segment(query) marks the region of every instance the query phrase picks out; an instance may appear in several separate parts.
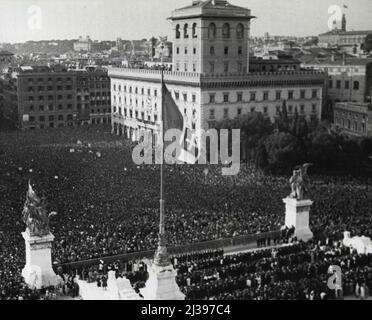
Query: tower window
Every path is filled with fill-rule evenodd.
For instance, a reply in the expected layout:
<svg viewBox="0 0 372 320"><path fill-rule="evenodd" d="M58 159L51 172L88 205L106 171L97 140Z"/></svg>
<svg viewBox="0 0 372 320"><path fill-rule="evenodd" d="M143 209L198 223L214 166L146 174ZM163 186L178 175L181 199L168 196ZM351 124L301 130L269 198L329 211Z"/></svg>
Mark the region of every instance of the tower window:
<svg viewBox="0 0 372 320"><path fill-rule="evenodd" d="M215 50L214 46L211 46L210 49L210 55L214 55L215 54Z"/></svg>
<svg viewBox="0 0 372 320"><path fill-rule="evenodd" d="M227 55L228 55L229 49L230 48L226 46L225 48L224 46L224 54Z"/></svg>
<svg viewBox="0 0 372 320"><path fill-rule="evenodd" d="M197 34L196 29L197 25L195 22L192 27L192 36L193 38L197 38Z"/></svg>
<svg viewBox="0 0 372 320"><path fill-rule="evenodd" d="M179 23L176 27L176 39L180 39L180 26Z"/></svg>
<svg viewBox="0 0 372 320"><path fill-rule="evenodd" d="M225 23L222 28L222 36L225 40L226 39L230 38L230 25L227 23Z"/></svg>
<svg viewBox="0 0 372 320"><path fill-rule="evenodd" d="M185 39L189 38L188 31L188 24L185 24L184 27L184 37Z"/></svg>
<svg viewBox="0 0 372 320"><path fill-rule="evenodd" d="M238 39L242 39L244 36L244 28L243 24L239 23L237 26L236 31L236 35Z"/></svg>
<svg viewBox="0 0 372 320"><path fill-rule="evenodd" d="M213 39L216 38L216 25L214 23L210 23L208 29L208 37L209 39Z"/></svg>

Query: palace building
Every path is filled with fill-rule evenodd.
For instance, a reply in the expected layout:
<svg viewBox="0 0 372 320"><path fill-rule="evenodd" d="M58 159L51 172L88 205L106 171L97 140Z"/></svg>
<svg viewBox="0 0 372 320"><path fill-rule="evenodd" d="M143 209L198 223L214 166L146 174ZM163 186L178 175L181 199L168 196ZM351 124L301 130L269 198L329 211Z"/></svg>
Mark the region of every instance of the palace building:
<svg viewBox="0 0 372 320"><path fill-rule="evenodd" d="M371 103L340 102L341 103L336 103L334 110L334 124L338 129L347 134L351 136L372 136L372 107Z"/></svg>
<svg viewBox="0 0 372 320"><path fill-rule="evenodd" d="M61 66L26 66L14 69L9 78L5 80L0 80L0 98L4 111L17 127L23 129L34 129L53 128L86 124L109 124L111 120L111 108L110 79L104 70L93 67L89 67L79 70L68 70Z"/></svg>
<svg viewBox="0 0 372 320"><path fill-rule="evenodd" d="M285 99L289 114L297 112L301 116L310 121L320 119L323 97L323 89L325 81L325 74L319 71L289 70L266 72L250 72L249 42L251 21L253 17L249 9L235 6L224 0L209 0L207 1L195 1L189 6L174 11L169 19L173 32L173 71L164 71L164 80L175 101L184 117L187 127L196 130L213 128L218 121L235 118L250 112L261 112L274 122ZM118 68L109 68L108 72L111 82L112 127L115 132L136 140L139 129L151 130L154 134L159 128L161 105L161 71L148 69Z"/></svg>

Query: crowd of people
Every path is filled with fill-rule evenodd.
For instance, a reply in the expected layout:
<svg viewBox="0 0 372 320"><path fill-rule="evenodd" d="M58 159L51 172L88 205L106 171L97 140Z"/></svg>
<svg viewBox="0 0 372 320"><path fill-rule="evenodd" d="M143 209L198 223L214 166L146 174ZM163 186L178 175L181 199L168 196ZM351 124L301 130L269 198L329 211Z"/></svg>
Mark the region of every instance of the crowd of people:
<svg viewBox="0 0 372 320"><path fill-rule="evenodd" d="M348 296L354 295L363 299L367 298L372 289L372 255L360 255L346 247L339 241L320 242L316 243L312 241L308 243L299 243L274 249L267 249L227 256L220 253L214 256L206 256L190 255L182 261L178 260L175 266L178 271L178 282L187 299L232 300L320 300L339 299ZM330 266L337 266L341 267L340 284L337 288L337 282L334 278L335 289L329 287L329 279L334 274Z"/></svg>
<svg viewBox="0 0 372 320"><path fill-rule="evenodd" d="M132 160L131 149L134 145L121 136L111 135L111 128L94 126L81 128L63 128L56 130L4 133L0 135L0 257L2 264L0 272L0 297L16 297L24 286L20 276L25 260L24 241L21 234L26 227L20 219L29 179L37 194L46 198L48 210L58 212L49 222L55 238L52 250L54 264L59 264L157 248L158 235L160 171L157 165L135 165ZM166 225L169 245L173 246L275 230L279 230L284 223L284 206L282 201L290 192L288 177L267 175L251 167L242 164L239 175L231 177L221 175L221 166L205 165L165 166L165 193ZM312 176L310 198L315 201L310 214L311 227L316 238L325 241L329 239L341 240L343 230L348 230L353 235L372 236L371 226L372 218L370 205L372 198L370 178Z"/></svg>

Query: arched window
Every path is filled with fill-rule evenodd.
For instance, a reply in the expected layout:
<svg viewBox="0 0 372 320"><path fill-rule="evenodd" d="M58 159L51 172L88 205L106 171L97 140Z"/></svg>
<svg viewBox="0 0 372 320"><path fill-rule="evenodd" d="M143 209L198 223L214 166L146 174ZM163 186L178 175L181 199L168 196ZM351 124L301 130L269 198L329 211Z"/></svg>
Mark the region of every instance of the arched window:
<svg viewBox="0 0 372 320"><path fill-rule="evenodd" d="M176 39L179 39L180 37L180 27L179 23L176 27Z"/></svg>
<svg viewBox="0 0 372 320"><path fill-rule="evenodd" d="M243 39L244 35L244 28L243 24L239 23L237 26L236 31L236 35L238 39Z"/></svg>
<svg viewBox="0 0 372 320"><path fill-rule="evenodd" d="M187 38L189 38L188 31L188 24L185 24L184 27L184 36L185 40Z"/></svg>
<svg viewBox="0 0 372 320"><path fill-rule="evenodd" d="M230 25L227 23L225 23L222 28L222 37L225 39L230 38Z"/></svg>
<svg viewBox="0 0 372 320"><path fill-rule="evenodd" d="M210 23L208 29L208 38L212 39L216 38L216 25L214 23Z"/></svg>
<svg viewBox="0 0 372 320"><path fill-rule="evenodd" d="M192 36L193 38L197 38L197 32L196 27L197 29L197 25L195 22L192 27Z"/></svg>

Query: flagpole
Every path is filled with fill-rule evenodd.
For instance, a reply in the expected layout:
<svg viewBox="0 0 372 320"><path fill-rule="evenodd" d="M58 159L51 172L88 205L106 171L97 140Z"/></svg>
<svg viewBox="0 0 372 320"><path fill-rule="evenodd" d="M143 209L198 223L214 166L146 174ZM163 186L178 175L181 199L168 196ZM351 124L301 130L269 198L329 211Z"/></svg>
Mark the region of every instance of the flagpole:
<svg viewBox="0 0 372 320"><path fill-rule="evenodd" d="M161 153L160 176L160 210L159 233L158 247L155 254L154 261L156 265L161 266L167 266L171 263L167 251L167 244L165 232L165 221L164 198L164 164L163 166L164 158L164 93L164 69L163 50L165 44L161 43L162 54L161 55L161 118L160 139Z"/></svg>

